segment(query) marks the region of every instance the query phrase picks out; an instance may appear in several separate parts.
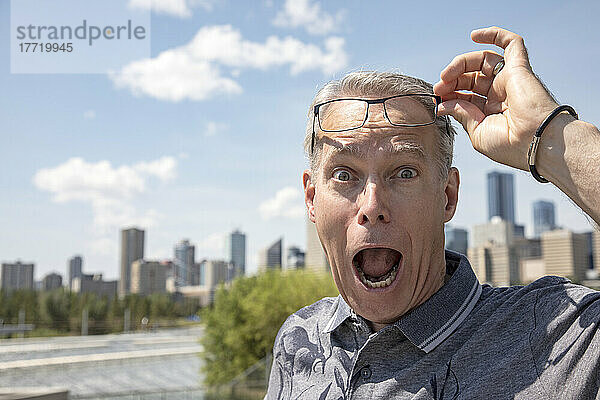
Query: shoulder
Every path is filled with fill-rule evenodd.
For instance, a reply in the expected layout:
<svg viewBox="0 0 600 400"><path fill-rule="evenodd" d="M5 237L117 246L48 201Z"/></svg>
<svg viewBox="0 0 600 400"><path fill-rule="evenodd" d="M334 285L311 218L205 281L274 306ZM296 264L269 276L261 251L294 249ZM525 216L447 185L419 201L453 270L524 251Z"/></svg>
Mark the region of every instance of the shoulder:
<svg viewBox="0 0 600 400"><path fill-rule="evenodd" d="M312 304L302 308L289 316L282 325L275 340L275 348L282 346L290 342L300 342L313 341L323 330L335 311L337 302L339 301L337 297L326 297Z"/></svg>
<svg viewBox="0 0 600 400"><path fill-rule="evenodd" d="M536 293L536 303L534 307L536 313L536 317L542 320L572 320L577 319L581 323L583 318L589 323L600 320L600 292L571 282L568 279L556 277L546 277L527 285L533 287L532 291Z"/></svg>
<svg viewBox="0 0 600 400"><path fill-rule="evenodd" d="M492 287L484 284L480 301L480 307L490 307L508 314L518 314L524 311L535 313L538 319L547 321L558 318L577 317L584 312L594 312L600 317L600 292L580 285L574 284L566 278L554 276L546 276L524 286L498 287Z"/></svg>
<svg viewBox="0 0 600 400"><path fill-rule="evenodd" d="M482 293L480 299L482 301L518 301L525 298L542 295L546 296L551 295L558 295L573 287L594 292L594 290L572 284L571 281L565 278L556 276L546 276L526 285L519 285L503 287L494 287L487 284L482 284Z"/></svg>

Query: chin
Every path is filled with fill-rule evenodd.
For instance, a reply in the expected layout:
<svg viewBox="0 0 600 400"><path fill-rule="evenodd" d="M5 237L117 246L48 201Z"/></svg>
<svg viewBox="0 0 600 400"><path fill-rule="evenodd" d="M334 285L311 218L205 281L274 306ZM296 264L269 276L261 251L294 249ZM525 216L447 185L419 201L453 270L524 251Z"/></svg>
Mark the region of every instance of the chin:
<svg viewBox="0 0 600 400"><path fill-rule="evenodd" d="M388 324L396 321L409 310L409 306L413 296L411 295L407 297L408 291L414 291L404 285L407 281L406 271L404 267L404 260L401 260L394 278L390 280L389 284L379 287L375 287L369 282L365 282L359 271L355 267L353 276L349 277L348 282L351 289L344 291L352 296L345 298L347 302L356 313L369 321L384 324Z"/></svg>

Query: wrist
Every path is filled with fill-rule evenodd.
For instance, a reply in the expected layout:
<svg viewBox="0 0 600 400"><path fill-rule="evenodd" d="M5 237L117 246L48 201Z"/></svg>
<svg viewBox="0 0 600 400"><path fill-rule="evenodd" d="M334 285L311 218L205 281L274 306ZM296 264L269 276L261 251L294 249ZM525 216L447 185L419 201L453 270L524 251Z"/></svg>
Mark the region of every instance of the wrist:
<svg viewBox="0 0 600 400"><path fill-rule="evenodd" d="M575 133L578 131L576 125L586 124L585 122L578 120L566 111L563 111L554 118L548 125L544 131L540 140L535 161L535 165L539 173L548 180L555 183L562 180L561 172L566 171L567 159L574 155L572 151L581 145L576 140L581 138Z"/></svg>

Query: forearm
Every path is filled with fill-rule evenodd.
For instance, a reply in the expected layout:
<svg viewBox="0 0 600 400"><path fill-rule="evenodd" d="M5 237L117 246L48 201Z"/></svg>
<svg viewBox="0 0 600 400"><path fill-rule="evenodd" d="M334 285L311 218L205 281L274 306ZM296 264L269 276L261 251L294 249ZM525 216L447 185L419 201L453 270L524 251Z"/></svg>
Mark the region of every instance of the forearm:
<svg viewBox="0 0 600 400"><path fill-rule="evenodd" d="M566 194L590 216L600 226L600 131L594 126L584 121L576 120L567 113L560 113L546 129L542 136L536 159L536 166L541 175L550 181Z"/></svg>

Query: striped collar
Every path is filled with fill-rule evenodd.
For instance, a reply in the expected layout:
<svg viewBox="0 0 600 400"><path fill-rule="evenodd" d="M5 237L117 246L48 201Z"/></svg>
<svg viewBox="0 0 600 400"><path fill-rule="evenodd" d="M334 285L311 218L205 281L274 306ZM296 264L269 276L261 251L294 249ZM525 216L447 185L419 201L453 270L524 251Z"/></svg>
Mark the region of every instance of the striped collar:
<svg viewBox="0 0 600 400"><path fill-rule="evenodd" d="M446 249L445 253L447 272L451 277L441 288L422 304L403 316L393 324L416 346L427 353L431 351L451 335L466 318L473 309L480 297L482 288L465 256ZM356 315L340 295L332 305L332 315L324 331L328 333L334 331L348 318L355 319Z"/></svg>

